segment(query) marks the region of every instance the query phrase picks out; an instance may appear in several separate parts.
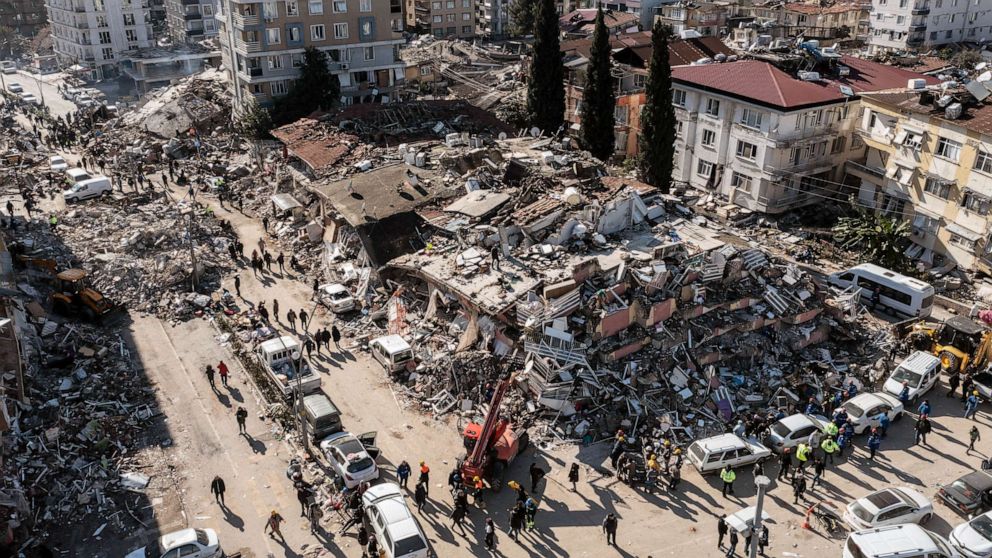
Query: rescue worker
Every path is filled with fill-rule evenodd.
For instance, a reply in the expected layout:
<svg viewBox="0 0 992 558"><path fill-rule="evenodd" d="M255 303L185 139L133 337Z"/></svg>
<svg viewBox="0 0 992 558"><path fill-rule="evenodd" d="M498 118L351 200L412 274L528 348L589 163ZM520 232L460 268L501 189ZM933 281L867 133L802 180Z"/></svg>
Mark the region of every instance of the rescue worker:
<svg viewBox="0 0 992 558"><path fill-rule="evenodd" d="M727 497L728 491L731 496L734 494L733 489L733 484L736 479L736 474L728 463L720 472L720 477L723 482L722 496Z"/></svg>
<svg viewBox="0 0 992 558"><path fill-rule="evenodd" d="M829 464L834 464L834 454L838 452L840 448L837 443L834 439L829 437L825 438L821 444L821 448L825 454L825 460L828 460Z"/></svg>

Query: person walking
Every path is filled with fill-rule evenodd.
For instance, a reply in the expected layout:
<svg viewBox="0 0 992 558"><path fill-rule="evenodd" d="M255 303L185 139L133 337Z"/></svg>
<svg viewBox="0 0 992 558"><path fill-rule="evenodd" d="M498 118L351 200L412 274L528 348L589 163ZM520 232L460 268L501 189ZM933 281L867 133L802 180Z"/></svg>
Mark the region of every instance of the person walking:
<svg viewBox="0 0 992 558"><path fill-rule="evenodd" d="M522 502L516 501L509 514L510 536L514 541L518 541L519 534L524 525L525 511Z"/></svg>
<svg viewBox="0 0 992 558"><path fill-rule="evenodd" d="M246 427L246 421L248 414L247 410L243 406L239 406L238 410L236 412L236 417L239 429L239 434L247 434Z"/></svg>
<svg viewBox="0 0 992 558"><path fill-rule="evenodd" d="M315 344L312 338L308 334L304 340L304 347L307 353L308 359L312 358L312 353ZM319 349L318 352L319 355Z"/></svg>
<svg viewBox="0 0 992 558"><path fill-rule="evenodd" d="M978 391L974 391L967 397L964 417L969 419L975 420L975 416L977 412L978 404Z"/></svg>
<svg viewBox="0 0 992 558"><path fill-rule="evenodd" d="M737 545L739 541L739 536L737 530L731 530L729 538L729 546L726 555L729 558L735 556L735 550Z"/></svg>
<svg viewBox="0 0 992 558"><path fill-rule="evenodd" d="M451 513L452 523L452 527L457 526L464 536L465 533L463 522L466 512L466 508L459 506L455 506Z"/></svg>
<svg viewBox="0 0 992 558"><path fill-rule="evenodd" d="M263 216L262 221L263 226L263 230L268 233L269 223L269 217L267 216Z"/></svg>
<svg viewBox="0 0 992 558"><path fill-rule="evenodd" d="M338 329L336 325L332 325L331 332L331 339L333 340L336 349L340 350L340 345L339 345L341 338L341 333L339 329Z"/></svg>
<svg viewBox="0 0 992 558"><path fill-rule="evenodd" d="M274 539L277 534L285 545L285 537L281 532L280 527L284 519L277 511L273 510L270 515L266 523L265 532L269 532L270 537Z"/></svg>
<svg viewBox="0 0 992 558"><path fill-rule="evenodd" d="M297 485L297 497L301 507L301 517L307 517L308 506L312 493L310 489L303 483L299 482Z"/></svg>
<svg viewBox="0 0 992 558"><path fill-rule="evenodd" d="M954 397L957 389L961 382L960 372L956 371L948 377L948 381L949 389L945 396L949 398Z"/></svg>
<svg viewBox="0 0 992 558"><path fill-rule="evenodd" d="M545 475L547 473L539 467L536 462L532 462L529 469L529 473L531 481L531 492L536 493L538 485Z"/></svg>
<svg viewBox="0 0 992 558"><path fill-rule="evenodd" d="M276 262L279 268L281 274L285 274L285 269L284 265L285 263L285 256L283 252L279 252L278 256L276 258Z"/></svg>
<svg viewBox="0 0 992 558"><path fill-rule="evenodd" d="M205 373L209 383L212 389L215 389L215 382L214 378L215 374L215 371L212 365L207 365Z"/></svg>
<svg viewBox="0 0 992 558"><path fill-rule="evenodd" d="M210 486L211 492L215 497L215 501L219 503L222 507L226 505L224 499L224 495L226 488L224 480L219 476L215 476L212 481Z"/></svg>
<svg viewBox="0 0 992 558"><path fill-rule="evenodd" d="M879 435L883 438L887 435L887 431L891 423L891 421L887 413L881 413L879 420L879 428L880 430Z"/></svg>
<svg viewBox="0 0 992 558"><path fill-rule="evenodd" d="M798 463L796 472L792 475L799 474L805 475L805 468L809 459L810 455L812 451L810 447L804 443L800 443L796 449L796 458ZM828 426L833 425L833 423L829 423Z"/></svg>
<svg viewBox="0 0 992 558"><path fill-rule="evenodd" d="M577 483L579 480L579 466L577 463L573 463L570 468L568 475L568 480L572 485L572 491L577 493Z"/></svg>
<svg viewBox="0 0 992 558"><path fill-rule="evenodd" d="M265 306L264 301L258 305L257 310L258 314L260 315L262 319L265 323L269 323L269 312Z"/></svg>
<svg viewBox="0 0 992 558"><path fill-rule="evenodd" d="M669 491L674 491L677 487L681 480L681 466L678 462L670 468L670 478L668 488Z"/></svg>
<svg viewBox="0 0 992 558"><path fill-rule="evenodd" d="M734 495L733 484L736 478L736 474L728 463L720 472L720 477L723 482L722 495L726 498L727 494Z"/></svg>
<svg viewBox="0 0 992 558"><path fill-rule="evenodd" d="M410 466L406 460L403 460L397 468L396 472L400 487L407 488L407 482L411 472Z"/></svg>
<svg viewBox="0 0 992 558"><path fill-rule="evenodd" d="M262 256L268 273L272 273L272 268L273 258L270 252L264 251L263 252Z"/></svg>
<svg viewBox="0 0 992 558"><path fill-rule="evenodd" d="M727 534L729 528L726 522L726 514L724 514L719 517L718 522L718 548L722 548L723 546L724 539Z"/></svg>
<svg viewBox="0 0 992 558"><path fill-rule="evenodd" d="M823 483L822 479L825 469L825 464L824 460L818 457L815 457L813 467L814 475L811 483L810 484L810 489L815 487L817 482Z"/></svg>
<svg viewBox="0 0 992 558"><path fill-rule="evenodd" d="M931 412L931 408L930 404L928 400L924 400L919 406L917 410L919 415L925 415L929 416Z"/></svg>
<svg viewBox="0 0 992 558"><path fill-rule="evenodd" d="M429 492L429 477L430 469L423 460L418 463L420 467L420 472L418 480L418 483L423 483Z"/></svg>
<svg viewBox="0 0 992 558"><path fill-rule="evenodd" d="M606 534L607 544L610 545L616 546L616 535L618 524L618 520L614 513L609 513L604 520L602 526L603 532Z"/></svg>
<svg viewBox="0 0 992 558"><path fill-rule="evenodd" d="M329 354L331 353L330 345L332 338L330 331L325 327L320 333L320 342L323 343Z"/></svg>
<svg viewBox="0 0 992 558"><path fill-rule="evenodd" d="M765 548L769 543L769 532L767 524L762 524L758 539L759 554L763 556L765 555Z"/></svg>
<svg viewBox="0 0 992 558"><path fill-rule="evenodd" d="M974 449L975 443L980 440L980 433L977 426L973 425L969 432L969 442L967 450L966 455L971 453Z"/></svg>
<svg viewBox="0 0 992 558"><path fill-rule="evenodd" d="M296 331L296 322L297 316L294 310L290 309L286 315L287 322L289 323L290 327L293 331Z"/></svg>
<svg viewBox="0 0 992 558"><path fill-rule="evenodd" d="M972 388L974 384L974 381L971 373L965 372L962 377L962 381L961 388L962 392L961 399L962 402L966 402L967 398L973 392Z"/></svg>
<svg viewBox="0 0 992 558"><path fill-rule="evenodd" d="M427 500L427 491L425 483L418 483L415 488L415 492L414 496L415 502L417 506L418 512L422 512L423 507Z"/></svg>
<svg viewBox="0 0 992 558"><path fill-rule="evenodd" d="M804 495L807 488L807 482L804 475L798 475L793 477L792 485L794 498L794 505L799 503L798 502L801 497L805 501Z"/></svg>
<svg viewBox="0 0 992 558"><path fill-rule="evenodd" d="M360 523L358 531L356 535L357 543L362 548L363 552L363 557L365 557L365 549L368 544L369 536L367 529L364 524L365 523Z"/></svg>
<svg viewBox="0 0 992 558"><path fill-rule="evenodd" d="M218 365L218 371L221 378L222 383L226 388L228 385L229 369L225 362L221 360Z"/></svg>
<svg viewBox="0 0 992 558"><path fill-rule="evenodd" d="M791 448L785 447L782 452L779 459L780 469L776 479L780 481L784 478L788 478L792 464L792 457Z"/></svg>
<svg viewBox="0 0 992 558"><path fill-rule="evenodd" d="M878 450L880 446L881 440L881 436L876 429L872 429L872 431L868 438L867 443L869 450L869 460L873 461Z"/></svg>
<svg viewBox="0 0 992 558"><path fill-rule="evenodd" d="M828 460L829 464L834 464L834 454L839 451L839 447L835 440L830 437L826 437L821 444L821 448L825 455L825 460Z"/></svg>
<svg viewBox="0 0 992 558"><path fill-rule="evenodd" d="M484 529L484 542L487 549L491 551L495 550L496 546L496 530L492 518L486 518Z"/></svg>
<svg viewBox="0 0 992 558"><path fill-rule="evenodd" d="M926 446L926 435L932 430L932 426L926 414L921 414L915 424L916 438L915 442L917 445L921 443Z"/></svg>
<svg viewBox="0 0 992 558"><path fill-rule="evenodd" d="M538 508L538 501L531 496L528 497L524 504L526 524L528 531L534 531L536 514Z"/></svg>
<svg viewBox="0 0 992 558"><path fill-rule="evenodd" d="M311 534L316 535L321 531L320 523L324 514L323 510L317 502L315 502L310 505L309 511L310 529Z"/></svg>
<svg viewBox="0 0 992 558"><path fill-rule="evenodd" d="M307 327L308 315L305 309L301 309L298 314L301 324L301 328L305 331Z"/></svg>
<svg viewBox="0 0 992 558"><path fill-rule="evenodd" d="M279 320L278 316L279 314L279 303L277 299L273 299L272 310L272 316L274 321L278 322Z"/></svg>

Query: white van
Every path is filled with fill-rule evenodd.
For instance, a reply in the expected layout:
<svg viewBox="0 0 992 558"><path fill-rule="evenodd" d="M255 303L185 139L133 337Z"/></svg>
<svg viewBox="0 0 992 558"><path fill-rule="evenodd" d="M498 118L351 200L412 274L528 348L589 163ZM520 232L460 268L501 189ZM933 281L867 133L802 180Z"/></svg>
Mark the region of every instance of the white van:
<svg viewBox="0 0 992 558"><path fill-rule="evenodd" d="M396 483L385 483L369 487L362 495L362 504L366 522L371 532L376 538L380 550L386 558L427 558L429 554L428 544L421 528L408 507L401 489Z"/></svg>
<svg viewBox="0 0 992 558"><path fill-rule="evenodd" d="M727 465L735 468L752 464L766 459L771 455L771 451L754 439L745 439L731 433L728 433L694 441L688 448L688 458L701 474L717 472Z"/></svg>
<svg viewBox="0 0 992 558"><path fill-rule="evenodd" d="M380 337L375 339L371 342L370 347L373 357L381 363L388 372L395 372L404 368L414 360L412 348L401 336L393 334Z"/></svg>
<svg viewBox="0 0 992 558"><path fill-rule="evenodd" d="M87 171L81 168L76 167L66 170L67 179L70 185L70 186L87 179L92 178Z"/></svg>
<svg viewBox="0 0 992 558"><path fill-rule="evenodd" d="M883 385L883 391L898 399L903 389L903 381L907 382L909 401L911 406L910 411L915 411L917 401L937 383L941 370L941 364L939 358L929 353L921 351L915 351L902 361L890 375Z"/></svg>
<svg viewBox="0 0 992 558"><path fill-rule="evenodd" d="M843 551L843 558L880 558L884 557L915 558L956 558L958 555L944 538L923 528L916 524L902 524L893 526L859 531L849 535Z"/></svg>
<svg viewBox="0 0 992 558"><path fill-rule="evenodd" d="M842 288L846 288L855 285L862 288L861 299L863 303L869 304L875 288L879 289L879 304L882 308L907 317L926 317L931 315L935 291L932 286L920 280L905 276L873 264L861 264L848 270L831 274L827 279L829 284Z"/></svg>
<svg viewBox="0 0 992 558"><path fill-rule="evenodd" d="M110 179L104 176L99 176L77 182L69 189L62 194L67 203L71 201L80 201L91 198L98 197L111 193L112 188Z"/></svg>

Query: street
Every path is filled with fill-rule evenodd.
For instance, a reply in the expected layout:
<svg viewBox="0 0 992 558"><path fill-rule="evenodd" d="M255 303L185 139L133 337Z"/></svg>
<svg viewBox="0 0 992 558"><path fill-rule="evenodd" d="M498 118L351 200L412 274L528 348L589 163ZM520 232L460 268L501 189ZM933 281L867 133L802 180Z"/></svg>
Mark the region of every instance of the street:
<svg viewBox="0 0 992 558"><path fill-rule="evenodd" d="M3 74L2 87L9 92L11 83L16 83L22 86L25 93L30 93L42 100L54 116L62 116L73 112L77 109L72 102L62 97L56 86L41 79L37 76L22 70L14 74Z"/></svg>

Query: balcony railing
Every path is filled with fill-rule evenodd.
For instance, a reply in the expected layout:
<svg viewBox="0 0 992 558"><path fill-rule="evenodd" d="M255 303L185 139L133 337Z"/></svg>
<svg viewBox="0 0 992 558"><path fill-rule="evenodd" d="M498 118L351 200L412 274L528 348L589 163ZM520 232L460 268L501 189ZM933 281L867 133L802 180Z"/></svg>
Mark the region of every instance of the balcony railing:
<svg viewBox="0 0 992 558"><path fill-rule="evenodd" d="M262 51L260 41L246 41L240 38L235 37L235 50L241 50L247 52L258 52ZM201 30L199 34L203 34Z"/></svg>
<svg viewBox="0 0 992 558"><path fill-rule="evenodd" d="M848 160L846 163L848 172L854 171L870 175L881 179L885 177L885 169L877 167L870 166L852 161Z"/></svg>
<svg viewBox="0 0 992 558"><path fill-rule="evenodd" d="M202 14L198 13L188 13L184 14L184 16L185 21L195 20L199 20L203 19L203 18Z"/></svg>
<svg viewBox="0 0 992 558"><path fill-rule="evenodd" d="M260 19L258 15L244 15L236 12L232 14L232 21L235 27L243 28L247 26L252 26L260 24Z"/></svg>

